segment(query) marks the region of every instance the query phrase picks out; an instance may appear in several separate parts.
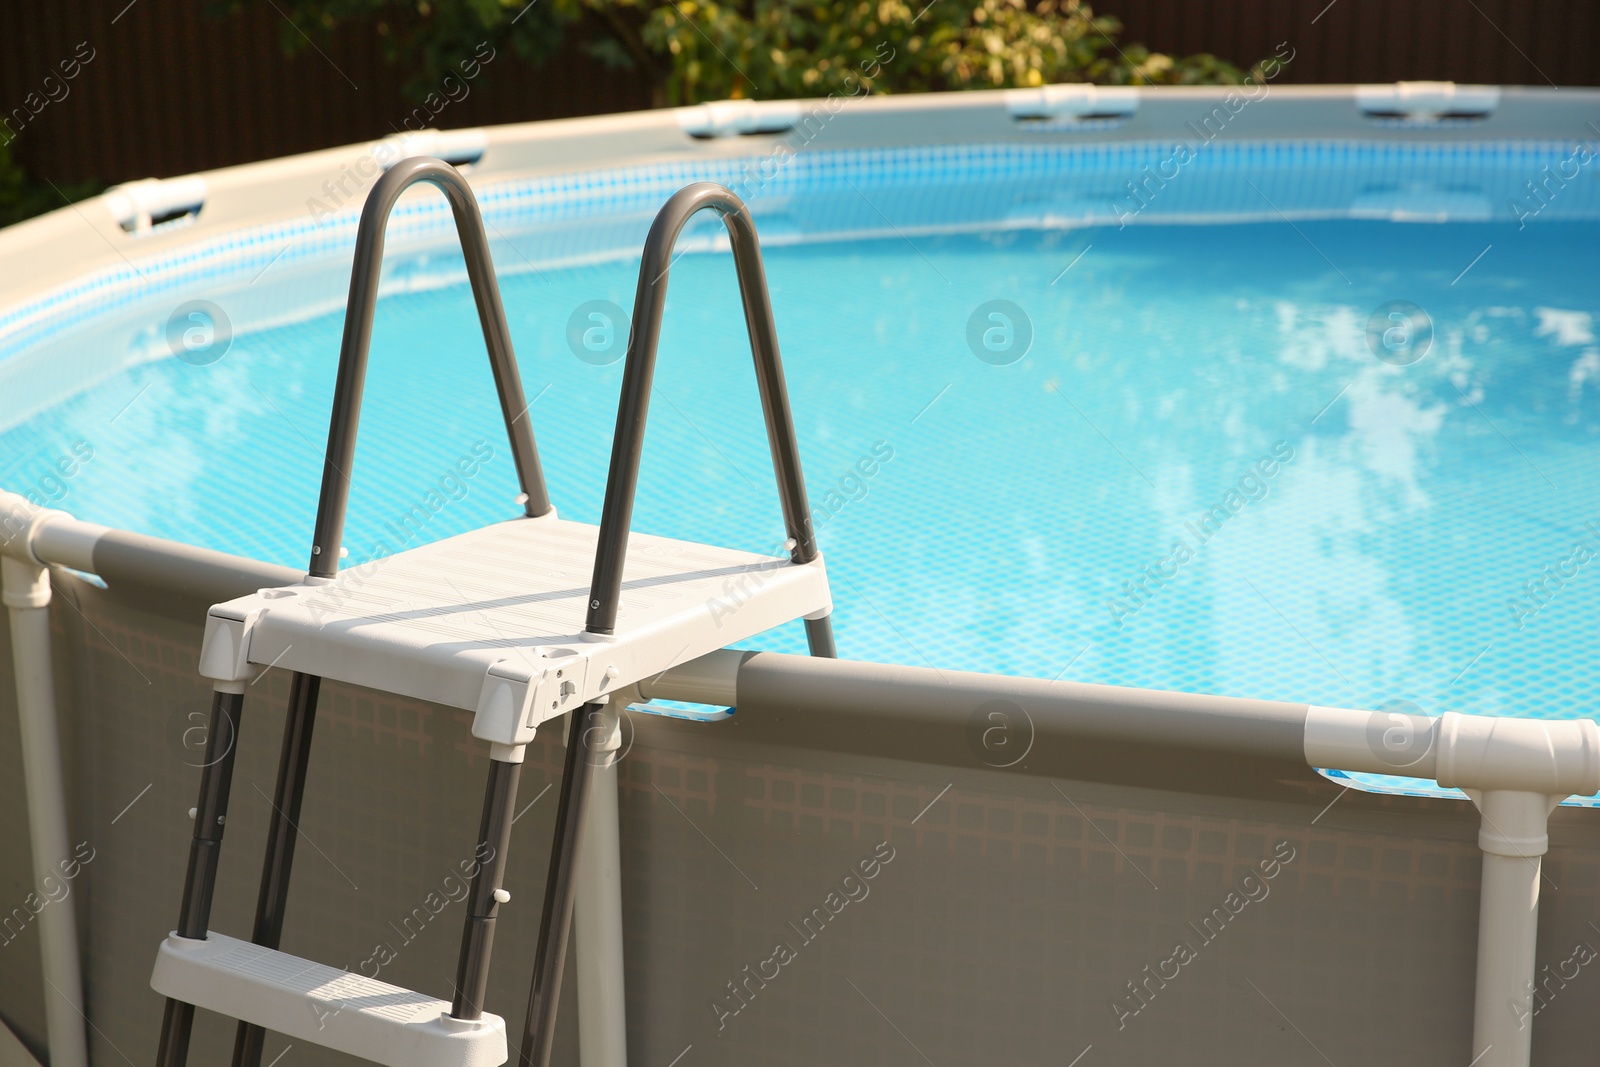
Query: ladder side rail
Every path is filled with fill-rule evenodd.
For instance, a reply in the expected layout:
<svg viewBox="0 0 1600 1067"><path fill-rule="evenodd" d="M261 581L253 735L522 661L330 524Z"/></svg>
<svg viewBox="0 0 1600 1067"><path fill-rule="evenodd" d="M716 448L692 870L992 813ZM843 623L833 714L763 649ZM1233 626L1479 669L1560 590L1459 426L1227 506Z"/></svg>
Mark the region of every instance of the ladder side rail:
<svg viewBox="0 0 1600 1067"><path fill-rule="evenodd" d="M295 672L292 677L269 825L266 857L263 866L251 939L252 943L273 949L280 948L290 880L307 775L321 680L318 676ZM263 1055L265 1029L240 1020L237 1028L231 1067L259 1067Z"/></svg>
<svg viewBox="0 0 1600 1067"><path fill-rule="evenodd" d="M219 688L214 693L199 794L196 807L177 935L192 940L203 940L207 936L223 837L244 697L240 683L238 693ZM157 1061L158 1067L182 1067L186 1060L194 1015L194 1006L172 999L166 1000Z"/></svg>
<svg viewBox="0 0 1600 1067"><path fill-rule="evenodd" d="M674 194L656 217L646 240L636 294L586 622L588 632L607 635L614 632L673 247L688 219L704 209L718 213L730 235L768 438L794 563L807 564L819 557L815 539L757 234L746 205L731 191L714 183L695 183ZM832 635L826 619L806 620L813 654L832 656ZM825 637L826 649L818 648L818 637Z"/></svg>
<svg viewBox="0 0 1600 1067"><path fill-rule="evenodd" d="M690 218L704 209L718 213L730 235L763 412L793 563L808 564L819 559L757 235L746 205L731 191L714 183L694 183L673 195L655 218L646 240L636 293L585 628L597 636L614 633L673 246ZM549 1067L561 981L573 907L575 859L583 823L583 806L592 759L586 720L605 706L597 702L569 712L567 749L521 1055L522 1067ZM811 654L831 658L835 653L830 618L805 620Z"/></svg>
<svg viewBox="0 0 1600 1067"><path fill-rule="evenodd" d="M576 883L578 846L582 836L588 783L597 755L590 743L596 720L605 709L605 701L596 701L568 711L566 745L551 853L541 914L531 987L519 1058L520 1067L550 1067L556 1018L570 934Z"/></svg>
<svg viewBox="0 0 1600 1067"><path fill-rule="evenodd" d="M313 577L332 577L337 574L356 438L388 219L399 196L414 183L426 182L440 189L450 203L460 240L522 492L527 517L545 515L551 507L536 445L479 208L467 182L453 166L429 157L411 157L396 164L379 179L365 202L359 225L309 571Z"/></svg>
<svg viewBox="0 0 1600 1067"><path fill-rule="evenodd" d="M521 768L521 752L515 761L491 758L478 839L474 854L479 867L471 883L450 1016L456 1020L475 1021L482 1018L499 903L510 898L502 888Z"/></svg>
<svg viewBox="0 0 1600 1067"><path fill-rule="evenodd" d="M480 211L468 183L452 165L424 156L400 161L380 178L366 200L358 227L327 448L308 572L313 577L331 578L337 575L372 328L375 314L388 219L401 193L418 182L433 184L446 196L454 217L528 516L547 514L550 504ZM320 679L297 672L293 678L268 837L268 852L261 876L252 942L275 950L280 944L300 807L308 767ZM265 1033L262 1027L241 1021L236 1030L232 1067L260 1067ZM475 962L487 971L487 945L493 930L492 904L467 925ZM464 996L459 988L454 1009L478 1019L481 991ZM483 978L475 972L471 984L475 990Z"/></svg>

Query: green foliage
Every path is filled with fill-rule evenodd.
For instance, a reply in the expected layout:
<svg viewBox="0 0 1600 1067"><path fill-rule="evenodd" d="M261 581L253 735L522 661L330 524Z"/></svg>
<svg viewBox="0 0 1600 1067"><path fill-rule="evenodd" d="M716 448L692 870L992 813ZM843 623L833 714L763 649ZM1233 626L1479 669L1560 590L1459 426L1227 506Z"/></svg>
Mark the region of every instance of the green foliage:
<svg viewBox="0 0 1600 1067"><path fill-rule="evenodd" d="M769 0L527 0L284 0L286 47L299 50L347 25L380 35L389 59L414 71L407 92L419 96L436 91L454 64L485 41L538 63L572 40L612 67L644 71L657 105L746 97L770 98L1037 86L1051 83L1091 81L1106 84L1238 84L1246 72L1209 54L1176 59L1135 44L1117 45L1122 26L1114 17L1095 14L1083 0Z"/></svg>
<svg viewBox="0 0 1600 1067"><path fill-rule="evenodd" d="M1095 15L1087 4L1072 0L914 0L916 7L899 0L813 0L804 6L759 0L752 6L718 4L715 0L681 0L656 10L647 29L647 41L673 57L667 93L674 103L742 96L803 97L836 93L901 92L1028 87L1054 83L1091 81L1108 84L1239 83L1245 72L1207 55L1177 61L1136 44L1119 49L1115 41L1122 28L1116 18Z"/></svg>
<svg viewBox="0 0 1600 1067"><path fill-rule="evenodd" d="M1096 14L1079 0L565 0L276 0L283 15L282 42L288 53L326 47L338 32L378 35L386 60L412 72L405 90L415 101L448 90L447 79L489 46L538 64L565 47L579 46L612 68L643 71L657 106L730 98L776 98L1036 86L1051 83L1089 81L1105 84L1238 84L1246 72L1209 54L1176 59L1135 44L1117 44L1123 27L1114 17ZM0 227L93 195L103 187L95 181L56 185L32 179L15 162L8 144L0 144ZM505 78L503 65L475 66L478 87ZM245 0L211 0L217 12L239 11Z"/></svg>

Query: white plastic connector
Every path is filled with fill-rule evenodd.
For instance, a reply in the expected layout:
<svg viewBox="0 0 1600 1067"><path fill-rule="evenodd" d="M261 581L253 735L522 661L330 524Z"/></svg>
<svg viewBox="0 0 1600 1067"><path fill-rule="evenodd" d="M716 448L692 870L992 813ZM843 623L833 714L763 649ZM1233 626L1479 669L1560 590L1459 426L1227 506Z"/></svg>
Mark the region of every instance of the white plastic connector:
<svg viewBox="0 0 1600 1067"><path fill-rule="evenodd" d="M35 552L33 546L43 526L54 519L68 517L64 512L39 507L20 495L8 492L0 492L0 554L41 566L46 564Z"/></svg>
<svg viewBox="0 0 1600 1067"><path fill-rule="evenodd" d="M526 724L533 714L533 702L543 671L536 672L526 664L515 660L502 660L490 666L486 672L472 727L472 735L497 745L512 746L525 745L534 738L534 728Z"/></svg>
<svg viewBox="0 0 1600 1067"><path fill-rule="evenodd" d="M533 707L526 723L530 729L549 719L563 714L582 703L581 695L586 686L589 663L586 658L563 648L550 652L551 660L545 671L535 695Z"/></svg>
<svg viewBox="0 0 1600 1067"><path fill-rule="evenodd" d="M562 714L580 704L587 673L587 660L567 649L550 649L541 662L520 658L500 660L486 670L472 728L473 736L499 746L520 746L532 741L539 723Z"/></svg>
<svg viewBox="0 0 1600 1067"><path fill-rule="evenodd" d="M198 674L216 683L232 683L241 685L252 677L254 672L248 661L250 631L262 612L256 610L239 613L231 612L224 604L212 608L208 614L198 667Z"/></svg>
<svg viewBox="0 0 1600 1067"><path fill-rule="evenodd" d="M1090 84L1054 84L1032 89L1013 89L1005 92L1005 103L1012 117L1017 120L1078 121L1093 119L1126 119L1137 113L1141 92L1137 87L1101 86Z"/></svg>
<svg viewBox="0 0 1600 1067"><path fill-rule="evenodd" d="M1432 122L1446 117L1481 118L1491 114L1498 106L1501 92L1498 86L1460 85L1447 81L1403 81L1385 85L1361 85L1356 87L1356 99L1361 112L1372 117L1397 117L1413 121Z"/></svg>
<svg viewBox="0 0 1600 1067"><path fill-rule="evenodd" d="M114 186L101 197L112 217L124 231L136 234L148 234L157 220L164 221L181 216L196 216L203 209L207 196L207 187L203 178L193 176L173 179L146 179Z"/></svg>
<svg viewBox="0 0 1600 1067"><path fill-rule="evenodd" d="M1478 842L1481 851L1496 855L1525 859L1541 856L1548 851L1548 817L1569 794L1544 794L1523 791L1466 789L1467 793L1482 815Z"/></svg>
<svg viewBox="0 0 1600 1067"><path fill-rule="evenodd" d="M3 590L0 597L5 606L12 608L47 608L51 599L51 587L48 569L41 565L5 556L0 563L0 586Z"/></svg>
<svg viewBox="0 0 1600 1067"><path fill-rule="evenodd" d="M1447 712L1439 721L1436 779L1443 786L1474 790L1509 790L1551 795L1590 795L1600 791L1600 727L1592 720L1540 720L1475 716Z"/></svg>
<svg viewBox="0 0 1600 1067"><path fill-rule="evenodd" d="M801 121L802 110L798 102L776 101L725 100L677 109L676 114L680 127L689 135L702 138L715 138L762 133L787 133Z"/></svg>
<svg viewBox="0 0 1600 1067"><path fill-rule="evenodd" d="M488 133L480 128L445 131L430 129L391 135L371 147L372 158L386 170L403 159L418 156L434 157L463 169L480 160L488 145Z"/></svg>
<svg viewBox="0 0 1600 1067"><path fill-rule="evenodd" d="M1304 738L1304 755L1310 766L1362 772L1434 778L1443 786L1471 791L1508 790L1550 795L1590 795L1600 791L1600 726L1591 720L1541 720L1467 715L1451 712L1437 718L1391 711L1361 711L1311 706L1307 710Z"/></svg>

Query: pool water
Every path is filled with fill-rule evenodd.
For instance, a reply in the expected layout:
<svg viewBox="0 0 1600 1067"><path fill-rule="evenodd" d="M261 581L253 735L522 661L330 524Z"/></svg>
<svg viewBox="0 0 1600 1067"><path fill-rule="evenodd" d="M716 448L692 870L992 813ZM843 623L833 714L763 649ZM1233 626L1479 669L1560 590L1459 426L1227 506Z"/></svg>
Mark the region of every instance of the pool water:
<svg viewBox="0 0 1600 1067"><path fill-rule="evenodd" d="M1266 213L1253 221L1168 220L1160 225L1059 223L897 228L894 190L859 190L890 227L770 243L765 256L807 479L834 588L840 654L852 658L1327 704L1548 717L1589 715L1600 669L1583 638L1600 605L1600 266L1600 220L1421 222ZM342 325L342 307L239 332L217 362L137 361L0 433L0 486L33 493L86 519L295 566L305 566ZM391 294L380 301L346 537L352 559L366 559L515 515L516 485L468 289L458 282ZM769 550L783 535L729 255L705 245L673 266L634 528L667 535ZM597 522L622 366L600 302L631 306L638 254L520 263L517 231L496 233L506 306L552 496L563 516ZM796 626L762 637L760 647L803 651ZM192 292L227 305L238 278ZM161 323L176 301L164 297L133 313ZM805 212L788 203L775 230Z"/></svg>

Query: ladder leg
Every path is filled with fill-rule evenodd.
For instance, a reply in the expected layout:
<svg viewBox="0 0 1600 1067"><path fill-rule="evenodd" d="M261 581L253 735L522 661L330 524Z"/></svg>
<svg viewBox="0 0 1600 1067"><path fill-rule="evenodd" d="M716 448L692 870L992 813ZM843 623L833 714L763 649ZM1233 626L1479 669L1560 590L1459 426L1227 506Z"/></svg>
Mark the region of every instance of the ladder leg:
<svg viewBox="0 0 1600 1067"><path fill-rule="evenodd" d="M573 908L575 863L592 756L587 750L589 716L604 709L604 703L591 703L569 712L567 747L533 978L521 1052L522 1067L549 1067L558 1003Z"/></svg>
<svg viewBox="0 0 1600 1067"><path fill-rule="evenodd" d="M816 619L806 619L804 623L810 653L813 657L826 658L838 658L831 622L831 613Z"/></svg>
<svg viewBox="0 0 1600 1067"><path fill-rule="evenodd" d="M257 904L252 939L255 944L274 949L279 947L305 783L321 678L296 672L293 677L268 834L268 847ZM233 1067L260 1067L265 1032L264 1028L240 1021L234 1045Z"/></svg>
<svg viewBox="0 0 1600 1067"><path fill-rule="evenodd" d="M182 937L197 940L206 938L223 836L243 699L242 684L239 692L215 691L214 695L203 770L177 933ZM158 1067L182 1067L187 1056L194 1011L193 1006L168 999L157 1060Z"/></svg>
<svg viewBox="0 0 1600 1067"><path fill-rule="evenodd" d="M486 789L479 835L474 857L478 866L470 892L456 979L451 1016L463 1020L477 1020L482 1016L498 907L504 894L501 889L521 767L522 751L519 745L515 751L515 762L492 758Z"/></svg>

